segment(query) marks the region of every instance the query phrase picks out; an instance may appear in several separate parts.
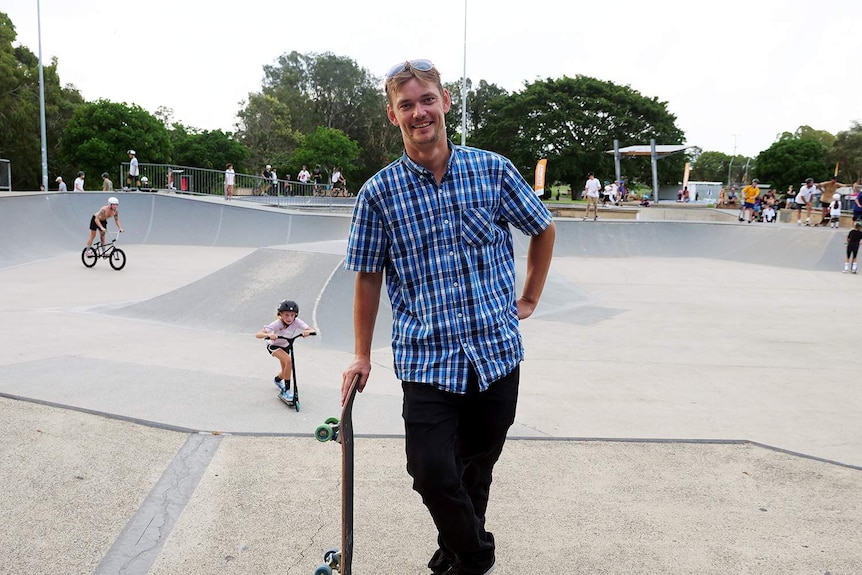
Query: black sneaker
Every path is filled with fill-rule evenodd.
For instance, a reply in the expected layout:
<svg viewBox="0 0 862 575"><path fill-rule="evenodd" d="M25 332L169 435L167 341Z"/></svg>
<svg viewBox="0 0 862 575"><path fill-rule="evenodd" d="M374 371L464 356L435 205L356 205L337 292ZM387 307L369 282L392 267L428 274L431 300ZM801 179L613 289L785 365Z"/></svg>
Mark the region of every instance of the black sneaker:
<svg viewBox="0 0 862 575"><path fill-rule="evenodd" d="M433 575L445 575L450 574L455 564L455 557L447 551L438 548L427 565Z"/></svg>

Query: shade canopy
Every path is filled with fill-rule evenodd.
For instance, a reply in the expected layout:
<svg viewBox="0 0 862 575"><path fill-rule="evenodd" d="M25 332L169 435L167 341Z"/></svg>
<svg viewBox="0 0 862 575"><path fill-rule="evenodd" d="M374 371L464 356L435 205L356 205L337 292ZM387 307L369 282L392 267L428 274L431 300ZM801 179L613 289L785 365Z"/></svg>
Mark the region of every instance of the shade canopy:
<svg viewBox="0 0 862 575"><path fill-rule="evenodd" d="M621 156L651 156L651 145L635 145L618 149ZM660 157L680 152L694 146L674 145L656 145L655 147L656 155ZM614 154L615 150L610 150L605 152L609 154Z"/></svg>

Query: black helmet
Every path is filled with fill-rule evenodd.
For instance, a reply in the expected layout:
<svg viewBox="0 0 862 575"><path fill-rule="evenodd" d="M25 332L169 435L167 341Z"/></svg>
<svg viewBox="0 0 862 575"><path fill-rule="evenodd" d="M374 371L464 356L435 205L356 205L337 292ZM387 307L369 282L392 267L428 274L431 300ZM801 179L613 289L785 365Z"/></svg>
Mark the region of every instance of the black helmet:
<svg viewBox="0 0 862 575"><path fill-rule="evenodd" d="M78 173L78 177L82 177L86 175L85 174L83 171L79 171Z"/></svg>
<svg viewBox="0 0 862 575"><path fill-rule="evenodd" d="M298 316L299 310L298 305L295 301L289 300L285 300L280 303L278 310L279 313L286 311L290 311L296 313Z"/></svg>

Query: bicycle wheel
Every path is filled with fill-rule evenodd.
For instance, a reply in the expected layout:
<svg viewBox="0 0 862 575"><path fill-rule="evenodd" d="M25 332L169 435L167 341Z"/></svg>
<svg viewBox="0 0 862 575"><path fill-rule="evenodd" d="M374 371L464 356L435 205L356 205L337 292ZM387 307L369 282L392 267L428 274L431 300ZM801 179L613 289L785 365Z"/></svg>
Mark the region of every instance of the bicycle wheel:
<svg viewBox="0 0 862 575"><path fill-rule="evenodd" d="M125 266L126 262L126 258L125 254L122 250L118 248L114 248L110 256L109 261L110 264L113 269L119 271Z"/></svg>
<svg viewBox="0 0 862 575"><path fill-rule="evenodd" d="M82 252L81 257L83 264L88 268L92 268L97 262L98 257L96 252L94 248L90 247L85 247Z"/></svg>

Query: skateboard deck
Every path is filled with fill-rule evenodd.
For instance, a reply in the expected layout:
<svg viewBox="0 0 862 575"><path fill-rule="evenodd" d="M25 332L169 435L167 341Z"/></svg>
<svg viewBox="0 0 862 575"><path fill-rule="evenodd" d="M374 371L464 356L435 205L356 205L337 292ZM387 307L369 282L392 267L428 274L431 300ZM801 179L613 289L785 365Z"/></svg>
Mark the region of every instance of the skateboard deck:
<svg viewBox="0 0 862 575"><path fill-rule="evenodd" d="M314 575L331 575L333 568L337 569L341 575L352 575L353 535L354 481L354 436L352 414L353 405L357 391L357 386L360 378L357 374L351 383L341 414L341 419L329 418L315 430L315 436L320 442L335 441L341 444L342 452L342 544L341 549L330 549L324 553L324 564L319 567Z"/></svg>

